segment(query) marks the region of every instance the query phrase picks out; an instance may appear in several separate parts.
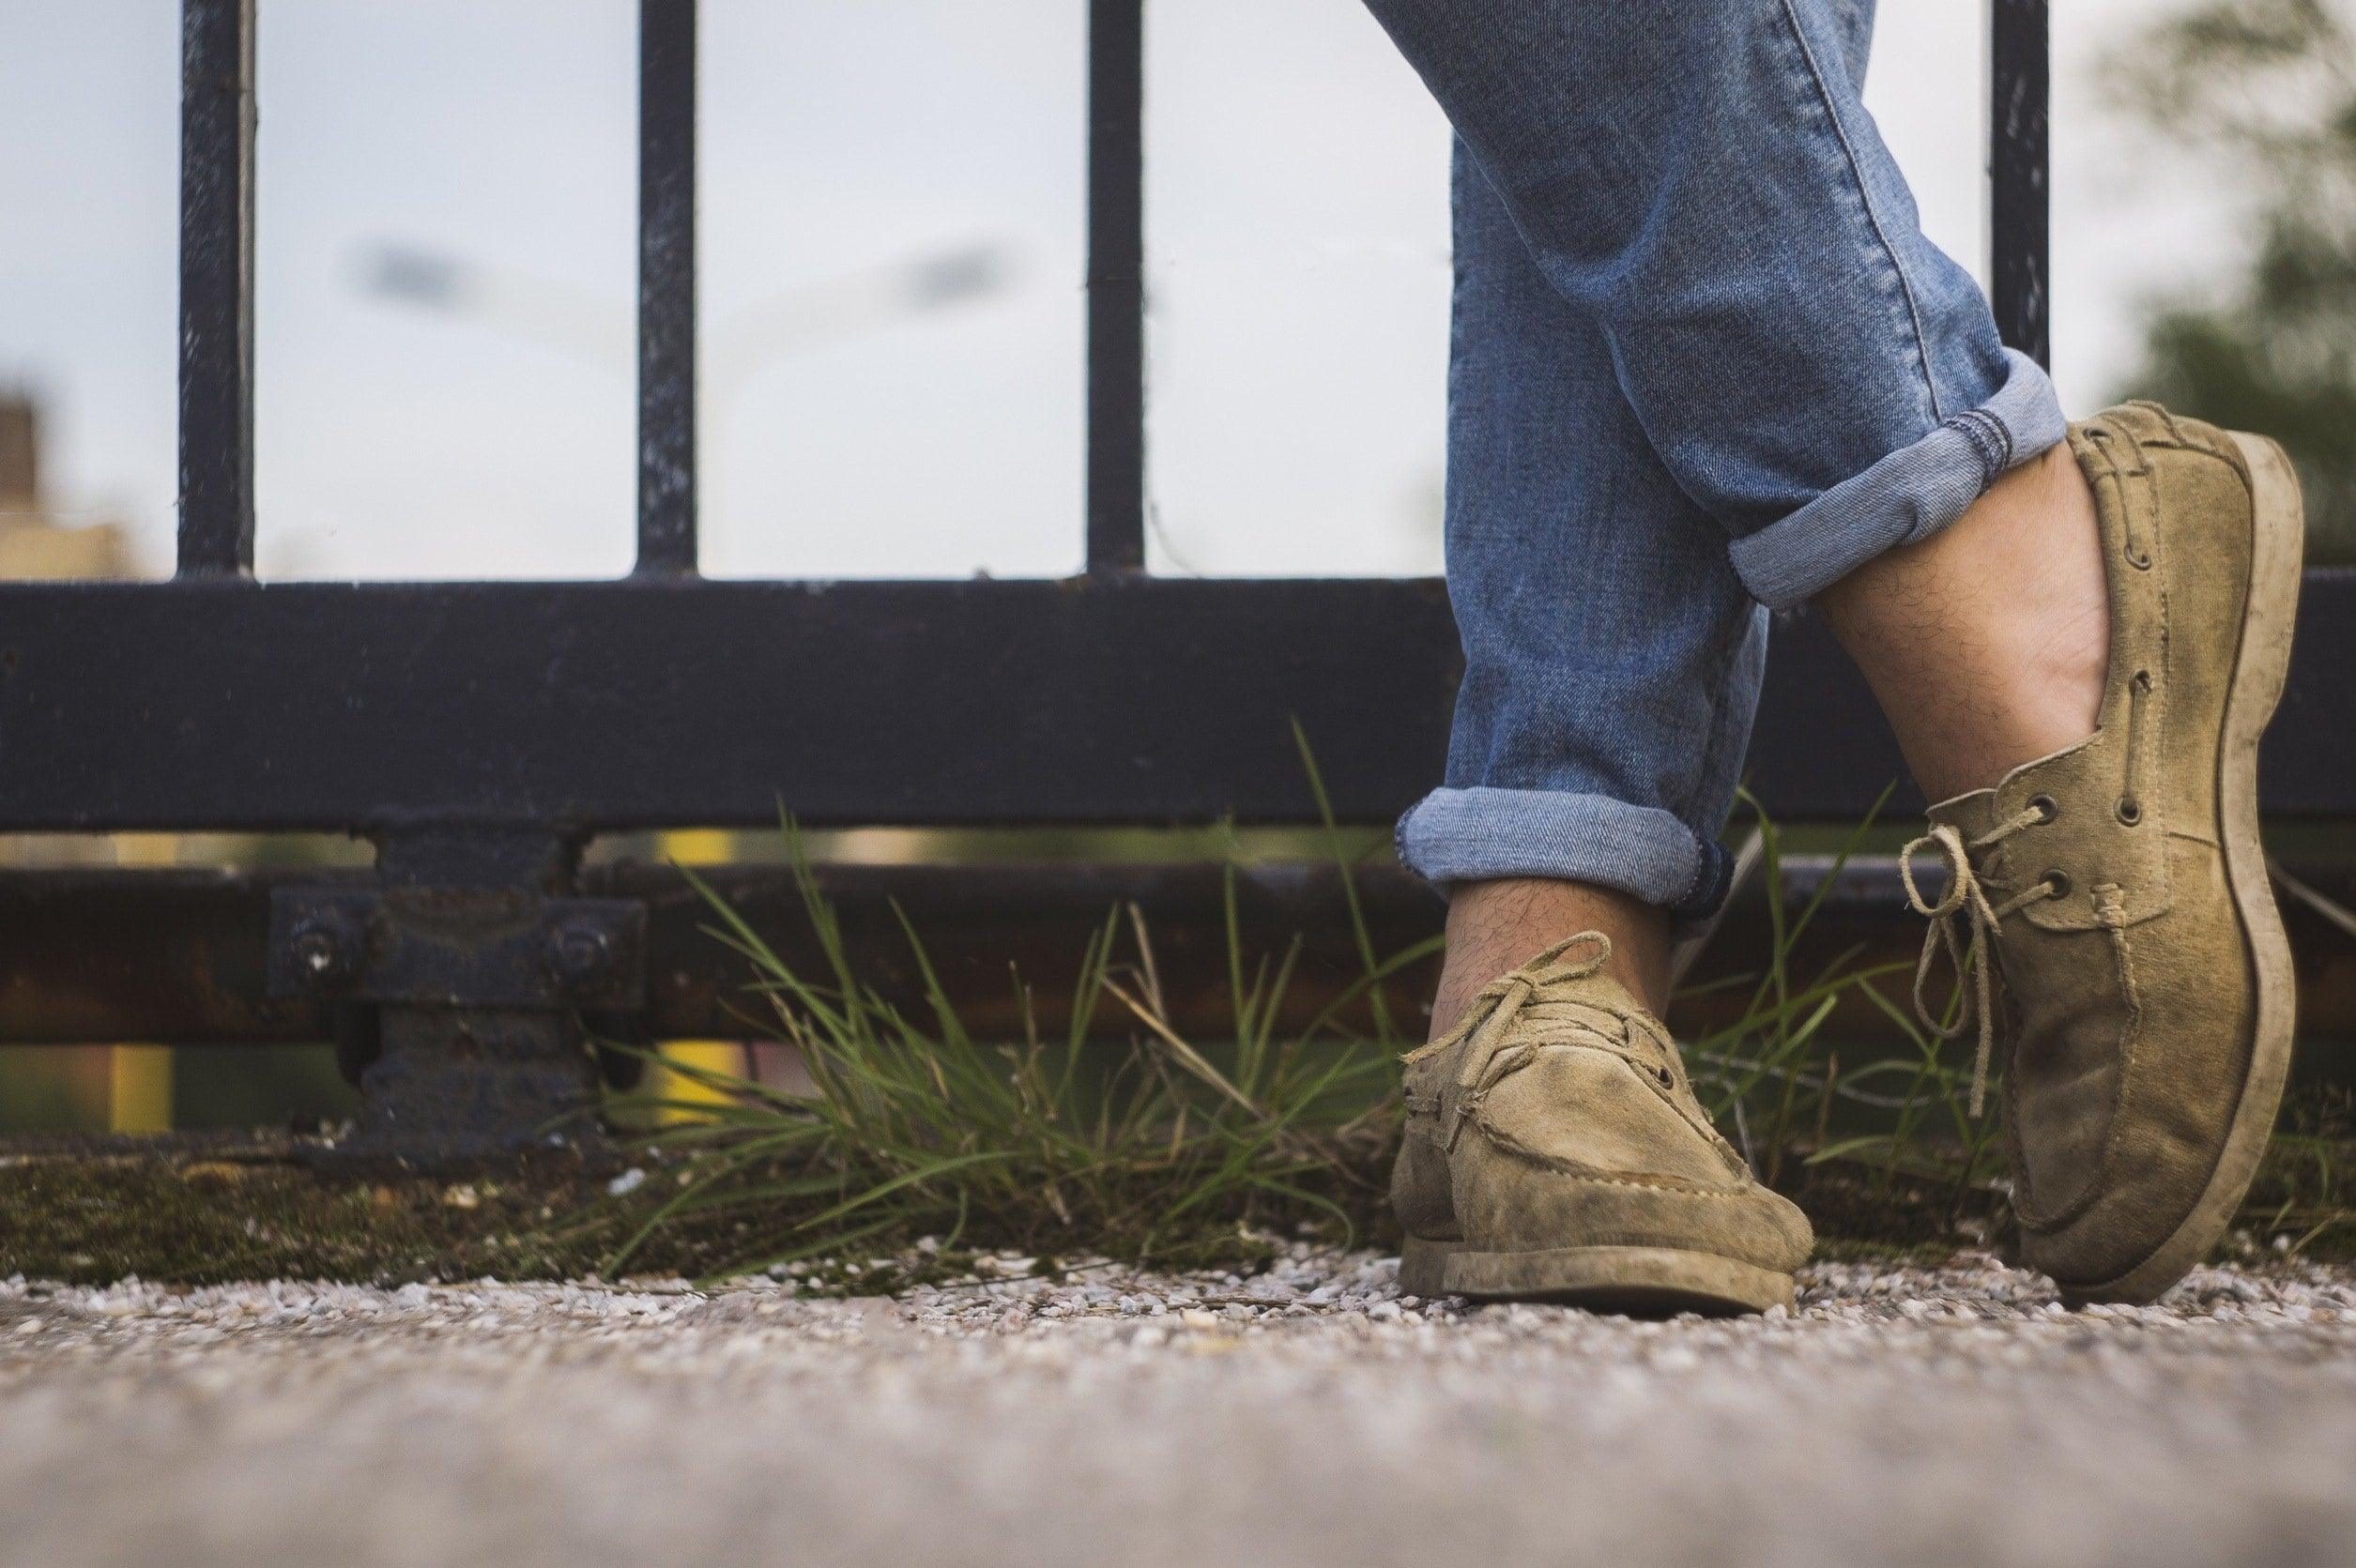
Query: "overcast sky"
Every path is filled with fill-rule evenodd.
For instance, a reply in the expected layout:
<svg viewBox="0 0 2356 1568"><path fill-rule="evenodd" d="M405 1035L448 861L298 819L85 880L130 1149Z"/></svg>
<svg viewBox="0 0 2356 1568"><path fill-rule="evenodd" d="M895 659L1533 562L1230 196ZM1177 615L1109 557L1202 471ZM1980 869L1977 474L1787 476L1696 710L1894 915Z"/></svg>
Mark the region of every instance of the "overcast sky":
<svg viewBox="0 0 2356 1568"><path fill-rule="evenodd" d="M703 128L705 566L714 573L773 575L1063 574L1079 562L1083 0L705 0ZM258 493L263 574L311 577L595 575L626 571L632 553L635 5L620 0L266 0L261 17ZM1158 0L1150 7L1148 164L1155 554L1161 571L1388 573L1435 571L1447 282L1445 124L1356 0ZM127 518L148 567L167 563L173 507L177 32L172 0L0 0L0 382L32 386L50 410L52 495L73 511ZM2145 297L2228 253L2214 200L2133 179L2093 102L2089 51L2158 0L2060 0L2056 368L2075 411L2116 389ZM1868 99L1917 186L1931 234L1984 274L1981 7L1956 0L1886 0ZM372 287L373 258L388 244L463 264L465 290L436 310ZM980 289L911 312L890 290L910 266L983 252Z"/></svg>

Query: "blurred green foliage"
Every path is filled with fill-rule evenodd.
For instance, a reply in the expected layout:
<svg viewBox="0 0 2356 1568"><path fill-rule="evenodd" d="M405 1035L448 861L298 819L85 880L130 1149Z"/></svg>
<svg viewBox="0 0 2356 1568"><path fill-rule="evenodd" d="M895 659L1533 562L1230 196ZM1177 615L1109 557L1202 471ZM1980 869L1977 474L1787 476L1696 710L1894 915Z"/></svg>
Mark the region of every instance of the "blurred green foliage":
<svg viewBox="0 0 2356 1568"><path fill-rule="evenodd" d="M2114 54L2102 77L2110 106L2150 132L2166 156L2142 161L2150 175L2177 182L2194 170L2206 187L2233 190L2250 236L2249 260L2241 275L2163 302L2147 327L2144 361L2128 382L2133 395L2150 397L2208 420L2273 435L2289 449L2308 492L2311 562L2356 564L2356 34L2346 0L2206 0L2136 33Z"/></svg>

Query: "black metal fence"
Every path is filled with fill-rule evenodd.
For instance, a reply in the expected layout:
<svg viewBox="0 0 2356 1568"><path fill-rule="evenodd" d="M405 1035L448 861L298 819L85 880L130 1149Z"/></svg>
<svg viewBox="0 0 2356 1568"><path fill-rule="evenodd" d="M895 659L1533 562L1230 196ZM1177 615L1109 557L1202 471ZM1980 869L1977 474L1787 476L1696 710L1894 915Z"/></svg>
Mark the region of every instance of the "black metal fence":
<svg viewBox="0 0 2356 1568"><path fill-rule="evenodd" d="M619 581L344 584L253 581L254 0L184 0L178 575L168 582L0 585L0 830L321 830L364 835L378 847L376 873L362 881L273 887L267 931L224 934L228 944L267 940L267 976L213 966L205 984L256 988L311 1017L325 1006L370 1066L359 1147L432 1160L513 1147L558 1121L587 1125L583 1013L627 1020L648 995L643 898L578 896L579 851L593 834L654 827L773 823L781 799L810 824L1303 822L1313 807L1291 741L1294 719L1311 738L1338 815L1387 820L1437 777L1459 651L1437 581L1157 579L1146 571L1141 0L1090 0L1086 573L1064 581L717 582L697 575L696 440L696 0L641 0L638 562ZM1859 679L1804 617L1781 629L1750 768L1761 796L1789 817L1862 813L1899 763ZM2043 0L1994 0L1991 122L1995 303L2007 340L2042 358L2047 349L2047 8ZM2269 753L2267 806L2277 813L2347 813L2356 802L2343 674L2356 651L2356 578L2313 574L2286 717ZM36 1003L5 1011L9 1036L55 1039L98 1027L28 974L10 981ZM126 873L97 891L128 927L172 904L174 880ZM29 909L62 896L55 879L16 873L0 894ZM202 1035L192 1002L184 1027L149 1017L148 1038Z"/></svg>

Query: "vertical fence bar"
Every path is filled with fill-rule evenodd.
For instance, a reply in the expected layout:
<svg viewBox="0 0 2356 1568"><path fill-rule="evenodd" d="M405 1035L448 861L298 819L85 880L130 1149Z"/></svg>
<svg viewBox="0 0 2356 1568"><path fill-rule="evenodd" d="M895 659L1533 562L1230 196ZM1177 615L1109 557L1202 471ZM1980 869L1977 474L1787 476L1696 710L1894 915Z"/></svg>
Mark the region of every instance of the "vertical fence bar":
<svg viewBox="0 0 2356 1568"><path fill-rule="evenodd" d="M2050 180L2049 176L2050 30L2048 0L1992 0L1991 210L1992 304L2003 341L2043 365L2050 366Z"/></svg>
<svg viewBox="0 0 2356 1568"><path fill-rule="evenodd" d="M182 8L182 107L178 391L178 571L184 575L248 575L253 552L253 267L255 109L254 0L185 0Z"/></svg>
<svg viewBox="0 0 2356 1568"><path fill-rule="evenodd" d="M696 569L696 0L641 0L640 17L637 571L689 572Z"/></svg>
<svg viewBox="0 0 2356 1568"><path fill-rule="evenodd" d="M1142 114L1143 0L1091 0L1089 23L1087 337L1087 568L1093 574L1141 571L1144 564L1144 454Z"/></svg>

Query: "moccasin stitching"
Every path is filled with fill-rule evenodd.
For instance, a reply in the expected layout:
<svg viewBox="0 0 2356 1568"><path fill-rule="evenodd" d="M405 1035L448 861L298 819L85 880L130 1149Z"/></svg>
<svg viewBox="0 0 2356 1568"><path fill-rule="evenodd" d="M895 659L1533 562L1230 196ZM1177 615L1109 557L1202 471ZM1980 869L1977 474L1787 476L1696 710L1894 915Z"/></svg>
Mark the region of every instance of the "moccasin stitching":
<svg viewBox="0 0 2356 1568"><path fill-rule="evenodd" d="M1623 1184L1669 1186L1671 1190L1714 1193L1750 1190L1752 1183L1747 1165L1705 1119L1699 1120L1647 1070L1648 1062L1605 1043L1547 1042L1519 1044L1492 1058L1492 1071L1484 1071L1479 1081L1461 1096L1443 1147L1452 1153L1467 1122L1476 1127L1495 1147L1560 1172ZM1618 1058L1637 1072L1638 1078L1691 1128L1701 1134L1727 1164L1736 1185L1722 1189L1664 1176L1646 1179L1623 1178L1531 1148L1486 1113L1486 1099L1503 1081L1536 1062L1543 1050L1587 1050Z"/></svg>
<svg viewBox="0 0 2356 1568"><path fill-rule="evenodd" d="M2130 929L2125 920L2121 890L2116 884L2104 884L2093 890L2094 904L2110 942L2119 989L2127 1008L2118 1047L2119 1070L2113 1081L2104 1138L2078 1198L2050 1212L2035 1208L2027 1165L2018 1165L2012 1208L2025 1228L2044 1232L2057 1231L2087 1214L2103 1194L2124 1120L2123 1109L2137 1066L2145 1013L2134 978Z"/></svg>

